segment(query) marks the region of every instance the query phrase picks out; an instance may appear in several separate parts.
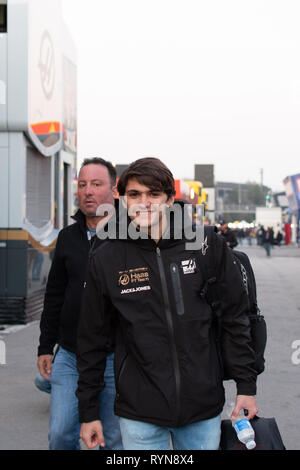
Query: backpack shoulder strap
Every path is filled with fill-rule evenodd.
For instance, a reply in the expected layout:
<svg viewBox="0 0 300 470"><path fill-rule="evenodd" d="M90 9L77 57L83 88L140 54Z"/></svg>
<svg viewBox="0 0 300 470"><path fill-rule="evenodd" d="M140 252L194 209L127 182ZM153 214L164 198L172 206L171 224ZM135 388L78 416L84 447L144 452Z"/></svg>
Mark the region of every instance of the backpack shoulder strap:
<svg viewBox="0 0 300 470"><path fill-rule="evenodd" d="M220 319L221 315L221 304L218 293L216 263L214 255L214 248L213 246L214 242L213 238L216 231L214 226L206 226L204 229L204 238L201 249L195 252L198 266L202 276L203 281L200 290L200 296L211 306L214 316Z"/></svg>

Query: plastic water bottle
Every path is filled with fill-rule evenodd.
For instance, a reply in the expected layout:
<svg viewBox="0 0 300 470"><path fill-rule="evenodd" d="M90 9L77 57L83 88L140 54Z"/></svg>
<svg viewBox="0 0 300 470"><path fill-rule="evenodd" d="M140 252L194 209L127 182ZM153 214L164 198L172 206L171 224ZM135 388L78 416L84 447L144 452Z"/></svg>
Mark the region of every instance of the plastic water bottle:
<svg viewBox="0 0 300 470"><path fill-rule="evenodd" d="M236 419L232 421L232 424L236 432L238 439L244 444L245 444L248 450L255 449L256 445L254 438L255 438L255 434L250 422L245 416L241 415L239 415Z"/></svg>

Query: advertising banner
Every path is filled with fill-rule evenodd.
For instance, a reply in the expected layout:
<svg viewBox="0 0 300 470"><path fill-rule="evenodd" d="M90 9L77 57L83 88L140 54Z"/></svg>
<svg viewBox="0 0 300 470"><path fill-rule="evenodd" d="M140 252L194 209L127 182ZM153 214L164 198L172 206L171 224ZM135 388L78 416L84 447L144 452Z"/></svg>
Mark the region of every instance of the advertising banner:
<svg viewBox="0 0 300 470"><path fill-rule="evenodd" d="M299 174L288 176L284 179L285 190L287 198L289 203L289 207L293 213L297 213L300 209L300 172Z"/></svg>
<svg viewBox="0 0 300 470"><path fill-rule="evenodd" d="M62 57L61 30L62 26L61 9L61 5L59 0L51 0L51 2L43 2L43 9L40 0L28 0L28 133L30 138L41 153L47 156L52 154L61 149L62 145L63 82L62 77Z"/></svg>

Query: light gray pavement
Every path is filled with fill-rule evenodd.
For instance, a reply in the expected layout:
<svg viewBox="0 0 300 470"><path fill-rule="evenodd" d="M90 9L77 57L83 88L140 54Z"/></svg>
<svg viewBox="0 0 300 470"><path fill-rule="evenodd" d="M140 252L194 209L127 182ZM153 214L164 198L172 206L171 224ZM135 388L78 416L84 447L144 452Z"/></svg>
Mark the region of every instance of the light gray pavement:
<svg viewBox="0 0 300 470"><path fill-rule="evenodd" d="M41 392L36 389L33 382L37 371L36 364L36 351L39 335L38 321L33 323L18 331L6 334L0 333L0 337L5 341L6 347L6 365L0 365L0 450L42 450L48 448L49 395Z"/></svg>
<svg viewBox="0 0 300 470"><path fill-rule="evenodd" d="M295 247L276 247L271 250L271 258L267 258L263 248L255 246L249 247L245 244L236 248L241 251L245 251L249 256L256 276L258 292L258 303L262 313L266 319L268 331L268 341L266 351L266 371L258 377L258 386L257 401L259 409L258 416L275 417L285 445L288 450L300 450L300 365L293 364L291 357L295 349L292 349L292 343L296 340L300 340L300 249ZM234 383L226 383L227 403L232 403L234 399Z"/></svg>
<svg viewBox="0 0 300 470"><path fill-rule="evenodd" d="M300 450L300 366L292 363L291 356L294 351L291 346L294 340L300 340L300 249L295 247L273 248L271 258L267 258L263 249L257 246L249 247L245 245L238 248L249 254L257 278L259 306L267 321L268 327L268 344L266 354L267 365L266 370L258 379L258 392L257 399L261 416L270 417L275 416L285 444L288 450ZM36 350L39 334L38 322L34 322L24 328L12 328L0 333L0 339L6 343L6 365L0 365L0 450L42 450L48 448L47 438L49 413L49 396L37 390L33 384L36 373ZM232 382L226 382L227 405L224 410L224 418L234 399L234 387Z"/></svg>

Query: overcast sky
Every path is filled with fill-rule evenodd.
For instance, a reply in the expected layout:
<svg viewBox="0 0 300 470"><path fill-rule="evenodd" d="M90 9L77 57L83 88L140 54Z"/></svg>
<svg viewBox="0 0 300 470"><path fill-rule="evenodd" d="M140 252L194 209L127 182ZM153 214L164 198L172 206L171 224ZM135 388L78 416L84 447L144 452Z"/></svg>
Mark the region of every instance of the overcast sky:
<svg viewBox="0 0 300 470"><path fill-rule="evenodd" d="M64 18L77 46L78 54L78 140L79 162L86 156L101 156L115 163L127 163L144 156L158 156L172 169L175 178L194 177L194 163L214 163L216 181L260 181L260 168L264 169L264 183L276 190L283 190L282 180L286 175L300 173L300 0L84 0L62 0Z"/></svg>

